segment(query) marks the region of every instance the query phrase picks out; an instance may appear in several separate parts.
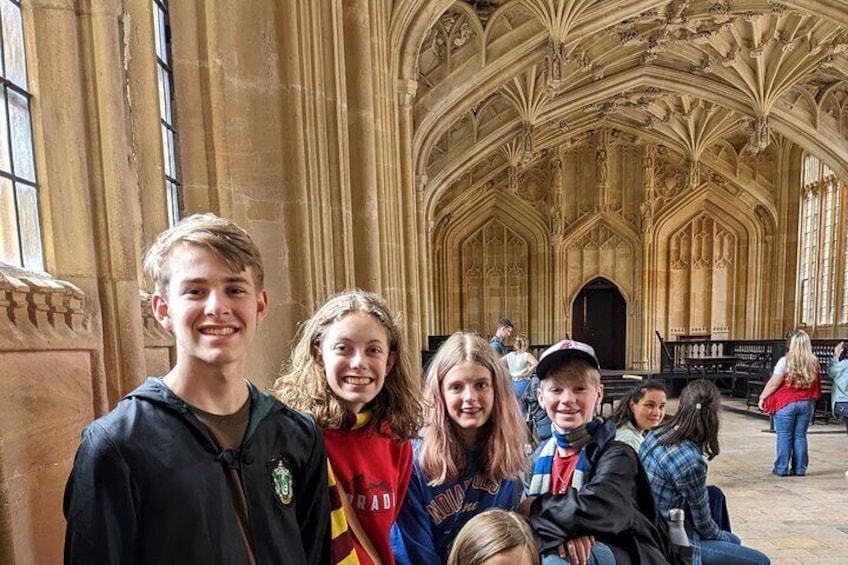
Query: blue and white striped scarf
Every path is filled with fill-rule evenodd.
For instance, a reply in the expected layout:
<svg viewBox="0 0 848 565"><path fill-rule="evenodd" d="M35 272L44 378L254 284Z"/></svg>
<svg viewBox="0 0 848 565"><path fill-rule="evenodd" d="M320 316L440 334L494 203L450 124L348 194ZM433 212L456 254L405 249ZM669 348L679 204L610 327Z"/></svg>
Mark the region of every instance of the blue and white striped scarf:
<svg viewBox="0 0 848 565"><path fill-rule="evenodd" d="M591 422L574 430L567 432L562 431L552 424L552 436L542 448L535 463L531 480L527 493L528 496L537 496L551 491L553 462L556 454L557 447L579 451L579 458L570 484L577 490L582 489L585 471L588 466L588 462L584 447L591 441L594 434L604 421L600 418L594 418Z"/></svg>

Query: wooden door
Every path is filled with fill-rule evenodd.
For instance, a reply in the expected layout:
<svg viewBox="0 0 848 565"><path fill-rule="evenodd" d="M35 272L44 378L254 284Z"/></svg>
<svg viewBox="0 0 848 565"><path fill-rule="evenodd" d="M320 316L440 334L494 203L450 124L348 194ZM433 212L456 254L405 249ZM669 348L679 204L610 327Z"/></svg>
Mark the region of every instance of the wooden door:
<svg viewBox="0 0 848 565"><path fill-rule="evenodd" d="M603 369L625 369L626 321L626 304L624 298L613 283L603 278L597 278L586 284L575 299L572 311L572 335L573 339L587 343L593 346Z"/></svg>

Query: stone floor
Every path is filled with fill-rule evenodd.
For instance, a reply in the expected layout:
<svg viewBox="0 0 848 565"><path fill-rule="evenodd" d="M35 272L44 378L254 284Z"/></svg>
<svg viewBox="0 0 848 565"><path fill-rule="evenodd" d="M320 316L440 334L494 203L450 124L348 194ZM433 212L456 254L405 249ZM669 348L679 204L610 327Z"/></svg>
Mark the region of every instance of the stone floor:
<svg viewBox="0 0 848 565"><path fill-rule="evenodd" d="M848 564L848 437L844 424L814 424L808 434L810 462L806 477L774 477L771 472L775 449L775 435L768 431L768 418L754 414L756 408L747 413L743 399L725 399L720 439L721 452L709 465L708 483L719 485L727 495L733 531L741 537L744 544L762 550L777 565L804 564Z"/></svg>

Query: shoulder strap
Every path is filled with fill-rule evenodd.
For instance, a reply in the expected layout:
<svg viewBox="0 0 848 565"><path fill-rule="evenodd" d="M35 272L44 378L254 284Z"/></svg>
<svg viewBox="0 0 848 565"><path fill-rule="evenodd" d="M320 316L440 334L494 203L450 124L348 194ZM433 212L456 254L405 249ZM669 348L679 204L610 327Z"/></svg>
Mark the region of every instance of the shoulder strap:
<svg viewBox="0 0 848 565"><path fill-rule="evenodd" d="M354 536L368 556L375 565L383 565L378 553L362 527L354 510L351 505L347 495L341 482L337 480L342 506L349 526Z"/></svg>

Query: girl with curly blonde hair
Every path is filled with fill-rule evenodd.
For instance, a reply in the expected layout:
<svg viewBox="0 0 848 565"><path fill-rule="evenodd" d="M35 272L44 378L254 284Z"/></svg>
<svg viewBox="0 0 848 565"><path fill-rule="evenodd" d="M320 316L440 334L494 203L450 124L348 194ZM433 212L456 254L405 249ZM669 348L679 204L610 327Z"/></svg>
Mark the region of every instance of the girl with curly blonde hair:
<svg viewBox="0 0 848 565"><path fill-rule="evenodd" d="M333 563L393 563L389 540L389 532L405 496L412 468L412 448L409 439L415 436L420 424L420 378L414 369L398 320L382 297L362 290L350 290L330 297L299 329L297 342L274 388L279 400L292 407L310 413L323 430L330 466L331 501L333 506Z"/></svg>

